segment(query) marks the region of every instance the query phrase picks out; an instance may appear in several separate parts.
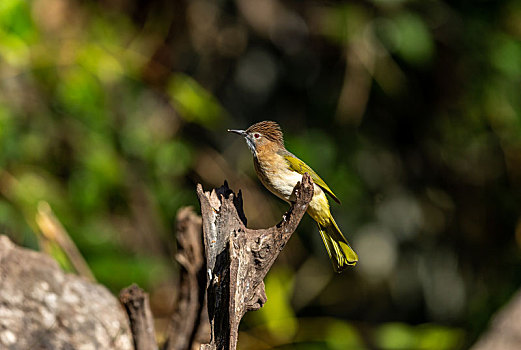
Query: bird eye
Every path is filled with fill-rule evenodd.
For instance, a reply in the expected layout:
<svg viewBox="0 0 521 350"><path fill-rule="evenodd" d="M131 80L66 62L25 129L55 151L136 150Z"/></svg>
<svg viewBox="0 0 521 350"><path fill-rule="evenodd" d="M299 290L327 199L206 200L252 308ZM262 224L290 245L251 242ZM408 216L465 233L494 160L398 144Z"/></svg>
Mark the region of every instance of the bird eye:
<svg viewBox="0 0 521 350"><path fill-rule="evenodd" d="M260 134L256 133L255 132L254 136L256 139L260 138Z"/></svg>

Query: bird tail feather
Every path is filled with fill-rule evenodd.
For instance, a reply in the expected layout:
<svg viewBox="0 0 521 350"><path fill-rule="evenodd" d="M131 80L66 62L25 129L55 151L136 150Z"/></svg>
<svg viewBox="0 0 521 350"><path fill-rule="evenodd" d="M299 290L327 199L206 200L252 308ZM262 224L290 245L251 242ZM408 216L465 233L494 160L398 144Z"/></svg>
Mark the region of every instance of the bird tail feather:
<svg viewBox="0 0 521 350"><path fill-rule="evenodd" d="M358 260L358 257L345 238L332 217L331 216L329 223L324 225L318 224L318 227L323 241L333 265L335 272L339 273L349 266L355 266Z"/></svg>

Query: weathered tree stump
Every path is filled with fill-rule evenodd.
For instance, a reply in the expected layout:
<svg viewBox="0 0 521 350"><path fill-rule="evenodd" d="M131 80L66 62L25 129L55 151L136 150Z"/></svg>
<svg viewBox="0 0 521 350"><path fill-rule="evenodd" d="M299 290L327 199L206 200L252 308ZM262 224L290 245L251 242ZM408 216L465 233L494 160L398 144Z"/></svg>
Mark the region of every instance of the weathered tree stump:
<svg viewBox="0 0 521 350"><path fill-rule="evenodd" d="M292 205L279 224L267 229L254 230L246 228L246 219L243 212L241 191L236 196L226 183L221 188L204 193L201 184L196 188L201 206L205 254L206 258L208 314L211 332L211 342L200 346L202 350L221 350L236 349L239 323L246 312L259 309L267 300L264 288L264 278L303 217L313 196L313 184L309 174L304 174L302 181L294 189L296 201Z"/></svg>

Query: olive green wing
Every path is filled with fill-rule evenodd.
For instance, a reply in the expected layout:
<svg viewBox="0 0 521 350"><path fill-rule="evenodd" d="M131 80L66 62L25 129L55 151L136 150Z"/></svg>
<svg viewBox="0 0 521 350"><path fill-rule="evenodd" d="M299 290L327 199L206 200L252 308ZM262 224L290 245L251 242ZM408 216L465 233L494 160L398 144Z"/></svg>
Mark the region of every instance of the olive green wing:
<svg viewBox="0 0 521 350"><path fill-rule="evenodd" d="M302 175L307 172L311 177L314 183L316 184L332 197L333 200L340 204L340 201L324 181L320 178L318 174L300 159L291 154L289 155L284 155L284 157L291 169L297 172Z"/></svg>

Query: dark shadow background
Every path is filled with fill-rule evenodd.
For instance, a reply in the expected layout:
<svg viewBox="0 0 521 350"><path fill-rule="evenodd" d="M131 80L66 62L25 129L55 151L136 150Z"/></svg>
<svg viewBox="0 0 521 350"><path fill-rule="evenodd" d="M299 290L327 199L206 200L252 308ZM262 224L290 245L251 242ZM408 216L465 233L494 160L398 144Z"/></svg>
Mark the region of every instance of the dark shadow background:
<svg viewBox="0 0 521 350"><path fill-rule="evenodd" d="M1 0L0 9L0 230L22 245L50 252L68 270L71 262L52 238L45 235L35 218L42 201L48 202L82 253L97 279L115 292L134 281L149 291L160 334L164 332L175 295L175 215L180 206L198 206L194 186L200 182L207 189L221 185L226 178L234 190L242 189L250 227L266 227L277 223L287 206L262 188L254 173L250 153L243 140L225 131L229 128L243 128L265 119L278 121L285 132L286 146L315 169L343 202L341 207L332 202L333 214L360 257L360 264L341 275L334 275L315 225L306 217L266 280L269 301L262 311L248 314L242 325L240 349L467 349L486 327L492 314L510 298L521 282L519 217L521 178L521 1L315 1L239 0L232 1L58 0Z"/></svg>

